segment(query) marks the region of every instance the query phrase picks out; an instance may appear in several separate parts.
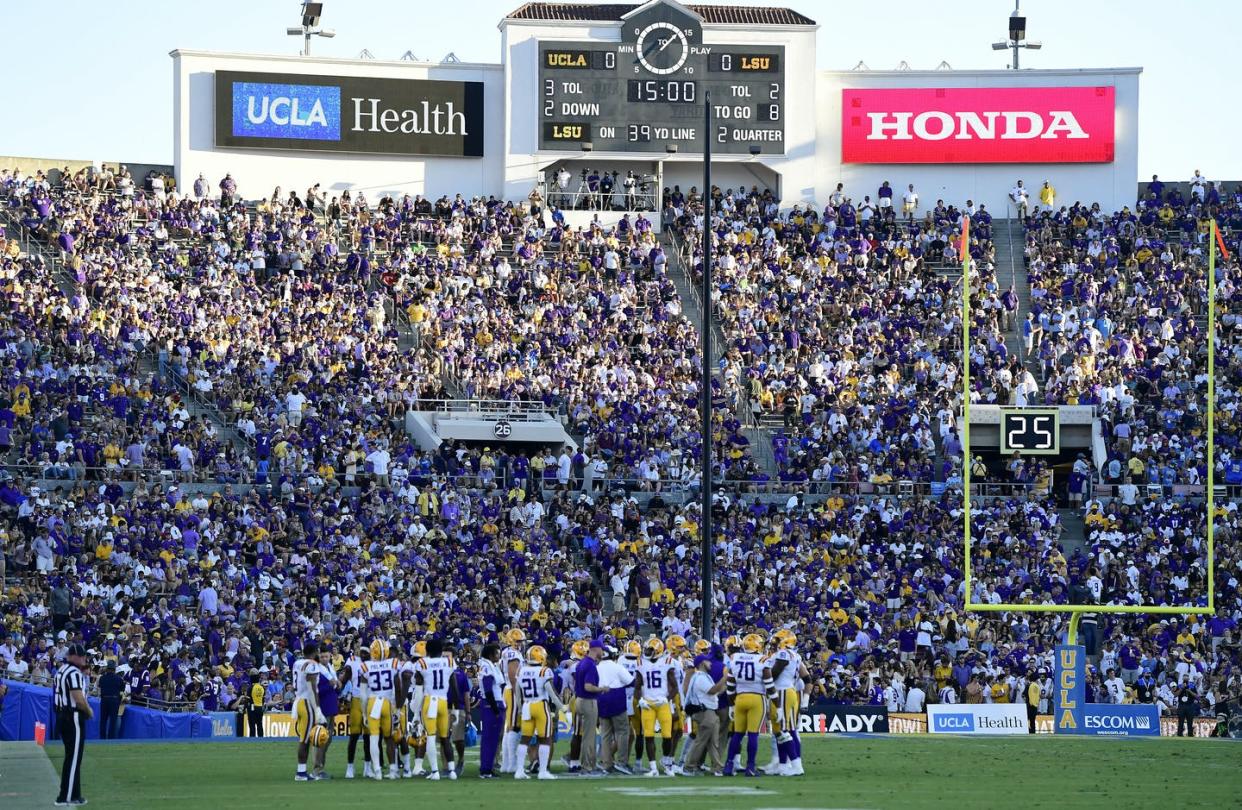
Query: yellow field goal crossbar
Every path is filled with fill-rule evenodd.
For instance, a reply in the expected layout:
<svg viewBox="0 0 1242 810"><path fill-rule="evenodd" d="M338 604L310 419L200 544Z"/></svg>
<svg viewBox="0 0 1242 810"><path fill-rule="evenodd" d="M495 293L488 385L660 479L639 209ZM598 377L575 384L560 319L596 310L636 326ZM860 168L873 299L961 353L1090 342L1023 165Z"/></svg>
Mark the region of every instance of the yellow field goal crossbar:
<svg viewBox="0 0 1242 810"><path fill-rule="evenodd" d="M1078 621L1084 613L1145 614L1211 614L1215 612L1214 537L1214 432L1215 410L1214 366L1215 338L1215 265L1217 249L1217 223L1211 220L1209 239L1208 287L1207 460L1206 508L1207 512L1207 576L1208 598L1206 606L1126 605L994 604L973 602L971 551L971 517L970 478L971 461L970 438L970 286L969 217L965 217L961 235L962 275L963 403L962 443L963 447L962 475L964 499L964 548L965 610L1000 612L1051 612L1072 614L1068 637L1069 644L1075 643Z"/></svg>

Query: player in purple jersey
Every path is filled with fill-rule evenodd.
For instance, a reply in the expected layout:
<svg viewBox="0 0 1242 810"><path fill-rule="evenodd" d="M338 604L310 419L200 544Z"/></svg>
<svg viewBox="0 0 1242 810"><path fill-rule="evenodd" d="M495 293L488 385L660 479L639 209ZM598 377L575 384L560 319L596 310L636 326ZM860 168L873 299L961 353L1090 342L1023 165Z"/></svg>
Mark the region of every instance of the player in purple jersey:
<svg viewBox="0 0 1242 810"><path fill-rule="evenodd" d="M328 722L328 741L321 747L316 749L314 765L312 772L317 779L331 779L330 775L325 772L326 753L337 731L335 719L340 711L339 689L340 683L337 675L332 666L332 654L326 643L319 651L320 675L317 687L318 704Z"/></svg>

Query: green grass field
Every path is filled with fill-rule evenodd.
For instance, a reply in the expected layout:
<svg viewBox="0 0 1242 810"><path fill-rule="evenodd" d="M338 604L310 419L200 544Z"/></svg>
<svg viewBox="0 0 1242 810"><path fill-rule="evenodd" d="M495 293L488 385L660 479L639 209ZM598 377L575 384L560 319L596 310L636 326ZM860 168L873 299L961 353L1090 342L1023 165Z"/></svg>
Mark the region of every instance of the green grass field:
<svg viewBox="0 0 1242 810"><path fill-rule="evenodd" d="M1242 745L1226 741L1164 739L1146 740L1071 739L1048 737L1006 739L896 736L869 738L817 738L804 741L804 778L604 778L515 783L511 778L483 781L469 775L477 773L477 748L467 752L467 776L456 782L343 780L344 747L338 739L329 753L329 770L336 779L315 783L294 783L294 743L102 744L88 746L82 788L92 808L206 808L236 810L267 808L337 808L356 802L431 802L438 808L546 808L588 802L591 810L636 806L635 800L673 801L687 808L965 808L1034 807L1057 808L1238 806ZM58 770L63 749L56 743L46 749Z"/></svg>

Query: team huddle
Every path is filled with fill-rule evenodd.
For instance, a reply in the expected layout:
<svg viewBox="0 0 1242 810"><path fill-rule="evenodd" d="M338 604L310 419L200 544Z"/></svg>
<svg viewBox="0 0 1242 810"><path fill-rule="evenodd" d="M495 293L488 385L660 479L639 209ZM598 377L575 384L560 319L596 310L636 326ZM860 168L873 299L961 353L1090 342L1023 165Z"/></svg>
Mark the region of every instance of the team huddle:
<svg viewBox="0 0 1242 810"><path fill-rule="evenodd" d="M467 739L477 737L480 745L479 777L557 779L550 766L562 712L572 717L568 752L561 758L570 776L735 774L796 776L803 773L798 720L807 695L807 668L797 652L795 634L780 628L767 639L757 633L728 637L721 646L701 639L691 647L682 635L620 643L610 636L573 643L570 656L557 662L541 644L529 644L525 631L515 628L500 636L506 644L484 644L476 665L458 661L439 639L415 642L402 657L398 640L376 639L333 667L330 650L308 642L293 668L297 688L293 714L298 743L297 781L328 779L324 760L333 735L330 724L339 710L347 716L347 779L354 778L358 741L363 742L363 779L403 778L458 779L463 773ZM762 768L757 764L760 734L766 730L772 736L773 760Z"/></svg>

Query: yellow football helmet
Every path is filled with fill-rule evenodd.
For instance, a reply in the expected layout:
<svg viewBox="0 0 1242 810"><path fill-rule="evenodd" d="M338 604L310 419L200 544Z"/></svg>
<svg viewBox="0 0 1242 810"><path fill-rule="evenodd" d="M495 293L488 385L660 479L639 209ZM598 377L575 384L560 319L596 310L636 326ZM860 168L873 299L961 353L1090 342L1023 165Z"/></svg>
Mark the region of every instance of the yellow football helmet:
<svg viewBox="0 0 1242 810"><path fill-rule="evenodd" d="M380 661L389 658L389 646L386 640L378 639L373 640L369 648L371 661Z"/></svg>
<svg viewBox="0 0 1242 810"><path fill-rule="evenodd" d="M743 650L748 653L759 653L763 651L764 641L761 635L754 633L750 633L743 637L741 644Z"/></svg>
<svg viewBox="0 0 1242 810"><path fill-rule="evenodd" d="M585 640L579 640L574 642L571 648L571 655L577 658L581 659L586 657L589 649L589 643Z"/></svg>
<svg viewBox="0 0 1242 810"><path fill-rule="evenodd" d="M507 638L507 641L510 646L517 646L526 641L526 634L519 628L514 628L509 631Z"/></svg>
<svg viewBox="0 0 1242 810"><path fill-rule="evenodd" d="M711 643L705 639L700 639L694 643L694 653L697 655L710 653L711 648Z"/></svg>
<svg viewBox="0 0 1242 810"><path fill-rule="evenodd" d="M778 649L789 649L795 647L797 642L796 636L792 631L781 628L774 636L777 642Z"/></svg>
<svg viewBox="0 0 1242 810"><path fill-rule="evenodd" d="M419 640L413 646L413 657L421 658L426 656L426 641Z"/></svg>
<svg viewBox="0 0 1242 810"><path fill-rule="evenodd" d="M527 652L526 659L529 664L538 665L545 665L547 658L546 650L541 645L533 645Z"/></svg>
<svg viewBox="0 0 1242 810"><path fill-rule="evenodd" d="M642 654L642 645L636 640L631 640L625 644L625 654L636 658Z"/></svg>
<svg viewBox="0 0 1242 810"><path fill-rule="evenodd" d="M647 640L644 646L644 650L646 655L651 658L659 657L665 650L665 645L659 638L652 638Z"/></svg>
<svg viewBox="0 0 1242 810"><path fill-rule="evenodd" d="M725 640L725 648L727 652L734 652L740 649L741 643L739 638L735 635L730 635Z"/></svg>
<svg viewBox="0 0 1242 810"><path fill-rule="evenodd" d="M679 655L685 652L687 648L687 644L685 638L680 635L675 634L669 636L665 643L667 651L675 655Z"/></svg>
<svg viewBox="0 0 1242 810"><path fill-rule="evenodd" d="M330 734L327 728L321 724L317 724L312 729L309 736L309 741L312 746L317 747L323 747L330 741Z"/></svg>

